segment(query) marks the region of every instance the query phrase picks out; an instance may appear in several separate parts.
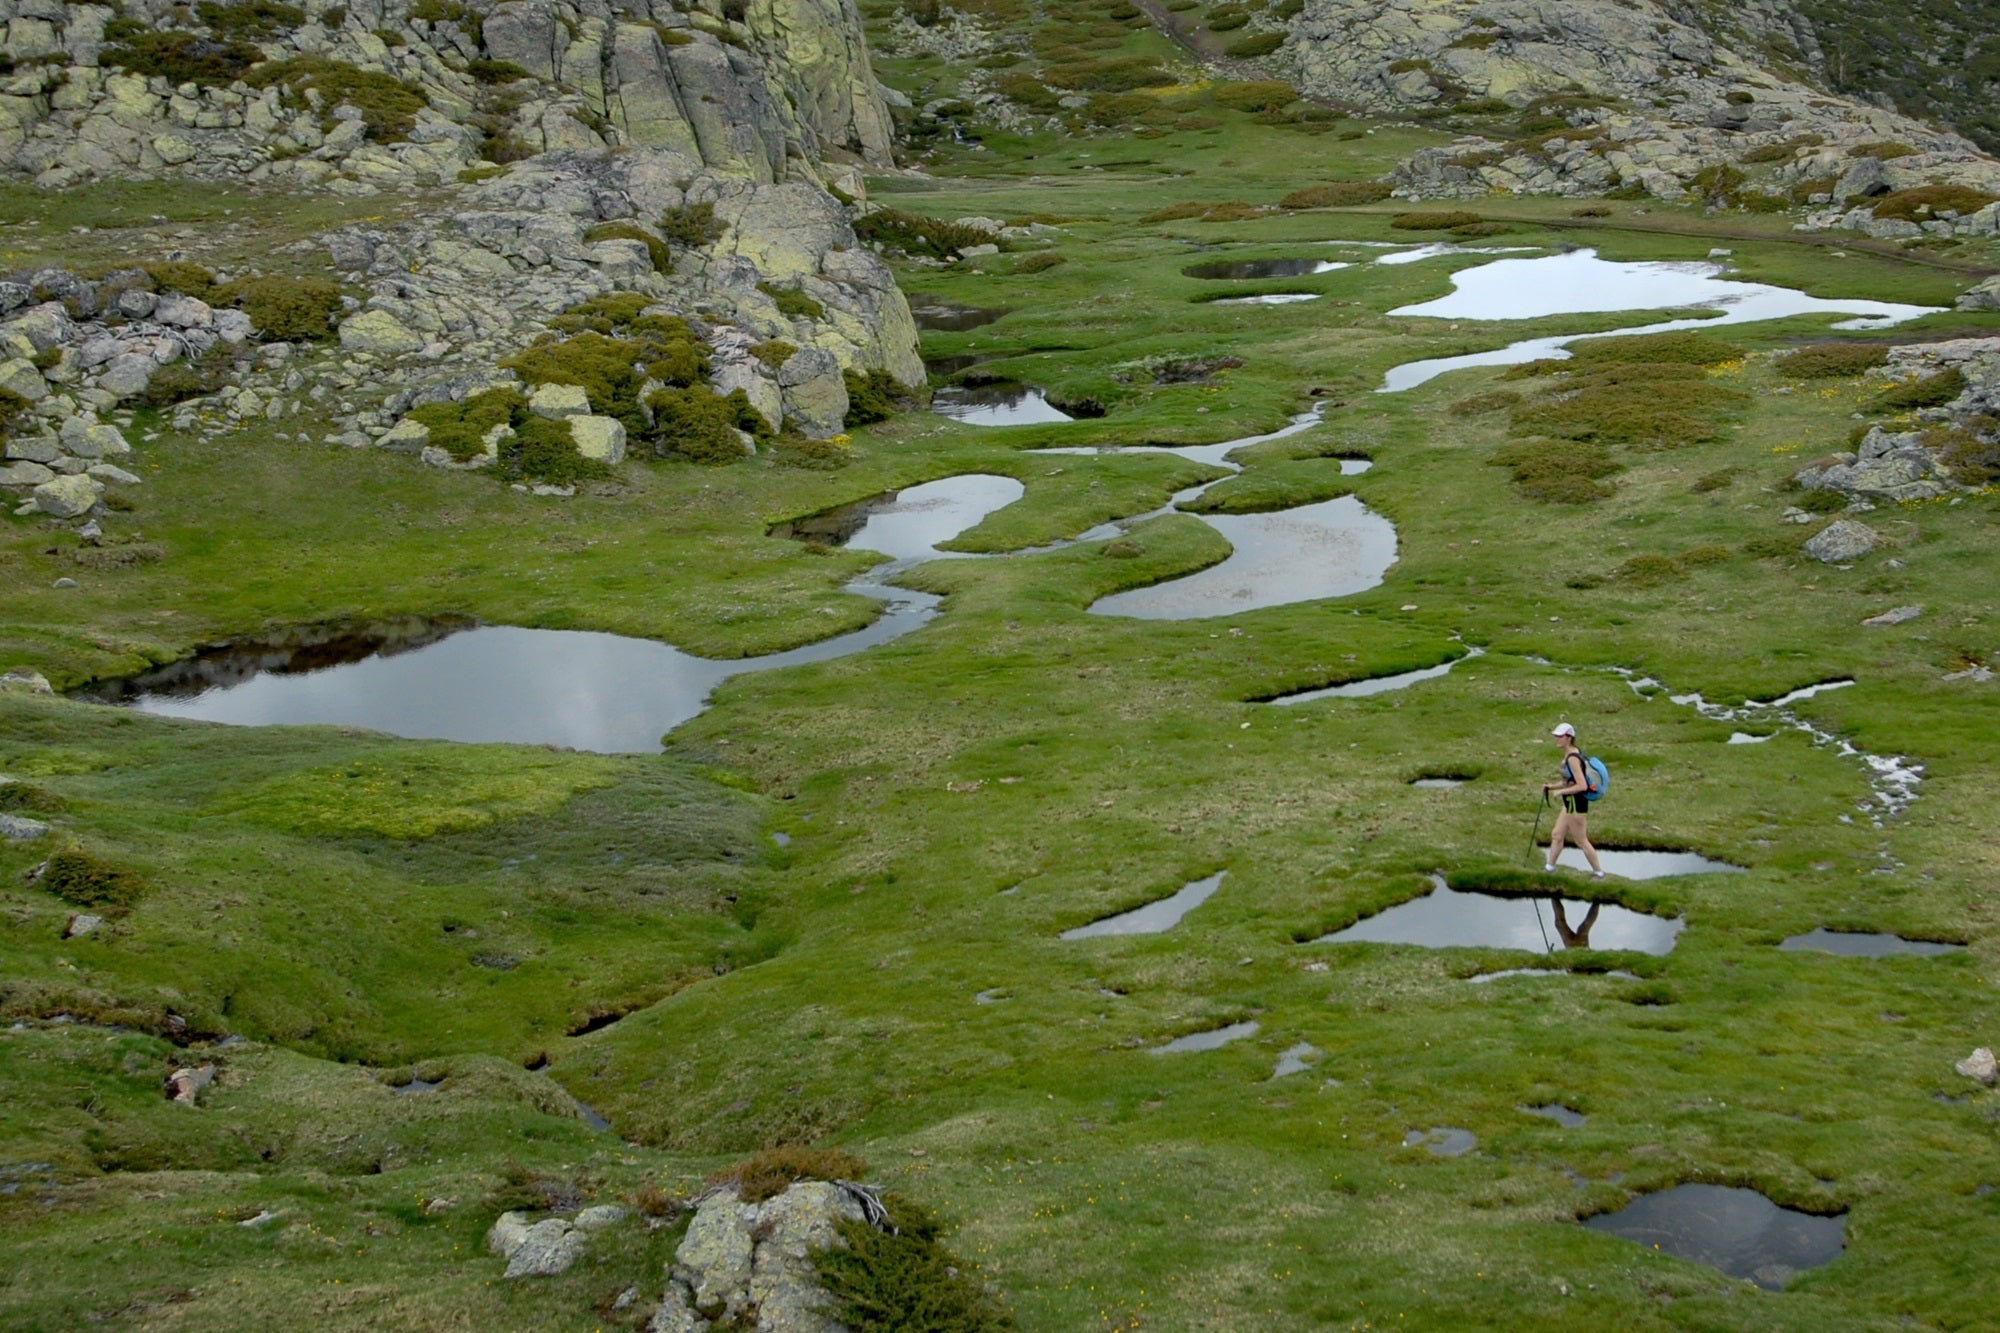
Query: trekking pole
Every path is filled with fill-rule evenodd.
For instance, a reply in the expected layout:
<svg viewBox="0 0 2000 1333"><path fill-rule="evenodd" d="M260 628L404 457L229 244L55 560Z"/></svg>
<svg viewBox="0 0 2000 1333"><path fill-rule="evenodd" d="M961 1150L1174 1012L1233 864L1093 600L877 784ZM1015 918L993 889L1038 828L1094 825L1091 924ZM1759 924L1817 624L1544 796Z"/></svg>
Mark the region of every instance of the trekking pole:
<svg viewBox="0 0 2000 1333"><path fill-rule="evenodd" d="M1544 789L1542 803L1537 807L1528 848L1529 855L1533 854L1538 843L1539 823L1542 814L1549 806L1549 793Z"/></svg>

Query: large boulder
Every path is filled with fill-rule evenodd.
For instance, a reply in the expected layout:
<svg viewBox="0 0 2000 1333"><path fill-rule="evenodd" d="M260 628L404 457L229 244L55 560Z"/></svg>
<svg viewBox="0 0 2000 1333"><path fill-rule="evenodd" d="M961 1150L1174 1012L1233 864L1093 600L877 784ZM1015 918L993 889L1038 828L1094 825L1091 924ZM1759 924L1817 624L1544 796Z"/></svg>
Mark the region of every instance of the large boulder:
<svg viewBox="0 0 2000 1333"><path fill-rule="evenodd" d="M1845 564L1858 559L1872 551L1880 542L1874 530L1859 522L1847 519L1839 519L1830 524L1805 543L1804 550L1813 558L1827 564Z"/></svg>
<svg viewBox="0 0 2000 1333"><path fill-rule="evenodd" d="M1959 296L1956 302L1956 308L1962 311L1989 311L2000 310L2000 275L1983 281Z"/></svg>
<svg viewBox="0 0 2000 1333"><path fill-rule="evenodd" d="M32 362L23 358L15 358L0 363L0 389L14 394L30 402L38 401L47 396L48 388L41 373Z"/></svg>
<svg viewBox="0 0 2000 1333"><path fill-rule="evenodd" d="M93 507L104 491L103 483L83 474L57 477L36 487L32 493L35 502L42 512L57 518L71 518L85 514Z"/></svg>
<svg viewBox="0 0 2000 1333"><path fill-rule="evenodd" d="M349 318L340 325L339 334L342 347L348 351L393 356L417 351L424 347L425 339L402 324L394 316L383 310L365 310Z"/></svg>
<svg viewBox="0 0 2000 1333"><path fill-rule="evenodd" d="M613 417L584 415L568 417L568 422L572 440L579 454L585 458L615 465L624 461L628 437L624 425Z"/></svg>

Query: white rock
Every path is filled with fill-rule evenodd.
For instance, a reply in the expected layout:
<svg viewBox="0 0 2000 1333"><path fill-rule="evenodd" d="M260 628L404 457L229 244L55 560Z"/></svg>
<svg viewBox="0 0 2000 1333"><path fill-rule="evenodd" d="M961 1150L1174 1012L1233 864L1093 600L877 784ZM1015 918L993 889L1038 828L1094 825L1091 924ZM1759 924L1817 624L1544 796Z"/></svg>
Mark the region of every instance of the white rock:
<svg viewBox="0 0 2000 1333"><path fill-rule="evenodd" d="M569 427L572 439L579 453L584 457L615 465L625 459L627 439L624 425L614 418L598 416L574 416L569 418Z"/></svg>
<svg viewBox="0 0 2000 1333"><path fill-rule="evenodd" d="M1960 1074L1973 1079L1988 1087L1993 1087L2000 1078L2000 1065L1996 1065L1996 1057L1993 1049L1982 1047L1976 1049L1967 1059L1956 1063L1954 1067Z"/></svg>
<svg viewBox="0 0 2000 1333"><path fill-rule="evenodd" d="M57 474L47 466L37 462L19 461L0 469L0 486L22 487L27 486L38 486L54 479Z"/></svg>
<svg viewBox="0 0 2000 1333"><path fill-rule="evenodd" d="M508 1279L535 1276L555 1276L566 1272L582 1254L586 1239L583 1232L575 1230L566 1220L551 1218L538 1223L529 1229L511 1256L503 1277Z"/></svg>
<svg viewBox="0 0 2000 1333"><path fill-rule="evenodd" d="M502 1212L489 1231L486 1239L489 1250L504 1257L511 1257L526 1237L532 1225L525 1214L517 1211Z"/></svg>
<svg viewBox="0 0 2000 1333"><path fill-rule="evenodd" d="M1875 549L1879 542L1877 534L1866 525L1852 520L1841 519L1833 522L1805 543L1804 549L1807 554L1823 563L1832 564L1847 563L1860 557Z"/></svg>
<svg viewBox="0 0 2000 1333"><path fill-rule="evenodd" d="M559 384L544 384L537 387L530 399L529 407L536 415L549 419L558 419L590 415L591 408L587 392L582 386Z"/></svg>
<svg viewBox="0 0 2000 1333"><path fill-rule="evenodd" d="M80 938L91 934L106 924L103 917L91 914L80 913L72 916L67 923L64 934L64 938Z"/></svg>
<svg viewBox="0 0 2000 1333"><path fill-rule="evenodd" d="M595 1230L614 1225L622 1221L629 1215L628 1210L620 1206L607 1204L588 1207L578 1212L573 1219L573 1226L585 1230Z"/></svg>
<svg viewBox="0 0 2000 1333"><path fill-rule="evenodd" d="M26 841L40 838L48 832L49 826L44 822L6 813L0 813L0 840L15 841Z"/></svg>
<svg viewBox="0 0 2000 1333"><path fill-rule="evenodd" d="M1919 605L1897 607L1883 613L1865 619L1861 622L1864 626L1881 627L1900 625L1915 619L1922 615L1924 607Z"/></svg>
<svg viewBox="0 0 2000 1333"><path fill-rule="evenodd" d="M410 418L404 418L375 441L378 447L396 452L411 453L421 452L429 441L431 433L429 426Z"/></svg>

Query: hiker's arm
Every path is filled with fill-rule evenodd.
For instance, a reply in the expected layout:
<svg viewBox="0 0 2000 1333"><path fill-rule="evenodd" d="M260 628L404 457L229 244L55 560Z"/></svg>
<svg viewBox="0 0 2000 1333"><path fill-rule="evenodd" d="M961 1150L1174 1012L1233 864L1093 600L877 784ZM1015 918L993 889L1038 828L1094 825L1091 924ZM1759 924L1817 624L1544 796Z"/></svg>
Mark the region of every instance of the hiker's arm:
<svg viewBox="0 0 2000 1333"><path fill-rule="evenodd" d="M1566 785L1558 785L1553 783L1545 784L1545 790L1554 795L1559 796L1575 794L1589 790L1582 759L1575 756L1578 776ZM1570 758L1566 757L1563 766L1563 770L1566 776L1572 772Z"/></svg>

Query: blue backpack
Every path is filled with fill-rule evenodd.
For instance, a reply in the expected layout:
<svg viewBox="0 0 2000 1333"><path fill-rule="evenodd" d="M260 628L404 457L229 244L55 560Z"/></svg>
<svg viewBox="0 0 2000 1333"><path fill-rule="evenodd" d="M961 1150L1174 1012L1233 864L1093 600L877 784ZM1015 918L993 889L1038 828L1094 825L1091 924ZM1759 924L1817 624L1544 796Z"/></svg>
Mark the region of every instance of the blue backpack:
<svg viewBox="0 0 2000 1333"><path fill-rule="evenodd" d="M1587 785L1587 797L1593 804L1604 796L1609 786L1609 774L1607 766L1598 758L1591 756L1582 756L1585 767L1584 779Z"/></svg>

